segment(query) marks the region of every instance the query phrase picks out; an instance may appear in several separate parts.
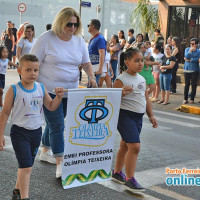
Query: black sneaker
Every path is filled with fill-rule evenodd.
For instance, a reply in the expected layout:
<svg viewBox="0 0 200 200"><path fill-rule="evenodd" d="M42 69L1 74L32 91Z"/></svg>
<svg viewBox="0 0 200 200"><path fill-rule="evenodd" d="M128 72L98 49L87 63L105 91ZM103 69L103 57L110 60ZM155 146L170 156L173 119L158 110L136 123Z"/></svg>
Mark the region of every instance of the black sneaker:
<svg viewBox="0 0 200 200"><path fill-rule="evenodd" d="M134 177L132 177L132 178L126 181L125 181L124 185L124 189L129 190L129 191L137 193L138 192L144 192L145 190L145 188L144 188L138 183Z"/></svg>
<svg viewBox="0 0 200 200"><path fill-rule="evenodd" d="M117 171L115 174L113 169L112 176L112 180L123 184L125 182L126 178L125 174L122 173L122 171L118 173Z"/></svg>
<svg viewBox="0 0 200 200"><path fill-rule="evenodd" d="M16 190L13 190L12 200L21 200L20 192L19 189L14 189Z"/></svg>

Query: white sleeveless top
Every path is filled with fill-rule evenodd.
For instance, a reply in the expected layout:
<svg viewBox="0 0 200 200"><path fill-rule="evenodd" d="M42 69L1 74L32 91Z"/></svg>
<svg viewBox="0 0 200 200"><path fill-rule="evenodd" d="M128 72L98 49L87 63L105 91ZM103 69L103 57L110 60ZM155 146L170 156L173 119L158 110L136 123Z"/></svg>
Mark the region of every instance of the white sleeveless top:
<svg viewBox="0 0 200 200"><path fill-rule="evenodd" d="M4 62L1 58L0 60L0 74L6 75L4 74L6 74L7 66L8 68L9 59L5 59L5 60Z"/></svg>
<svg viewBox="0 0 200 200"><path fill-rule="evenodd" d="M133 92L132 92L129 94L122 97L121 104L120 108L123 109L138 113L145 113L146 111L146 99L145 95L146 87L146 82L144 78L140 75L138 74L135 76L131 75L126 72L124 72L118 76L117 79L121 80L124 86L129 86L133 87Z"/></svg>
<svg viewBox="0 0 200 200"><path fill-rule="evenodd" d="M45 92L44 87L41 83L36 82L34 83L34 87L32 90L28 90L23 87L23 86L20 82L15 85L12 85L13 90L14 94L14 104L12 109L11 122L11 123L20 127L22 127L29 130L34 130L40 128L44 123L43 104L43 100Z"/></svg>

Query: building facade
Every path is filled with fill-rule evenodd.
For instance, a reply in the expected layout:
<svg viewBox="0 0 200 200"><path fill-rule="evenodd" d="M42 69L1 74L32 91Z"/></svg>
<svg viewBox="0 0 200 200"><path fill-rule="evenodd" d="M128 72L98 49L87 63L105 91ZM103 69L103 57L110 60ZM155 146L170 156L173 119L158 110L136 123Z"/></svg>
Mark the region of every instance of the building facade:
<svg viewBox="0 0 200 200"><path fill-rule="evenodd" d="M40 35L45 31L45 27L47 23L52 23L55 16L62 8L68 6L72 7L79 12L79 0L17 0L0 0L0 20L1 18L0 27L0 35L6 28L6 22L10 21L14 22L17 29L20 25L20 23L29 22L35 26L36 38ZM130 17L133 9L135 8L137 0L89 0L91 1L85 0L91 3L91 7L81 7L81 15L83 26L83 35L86 41L91 37L87 30L88 30L87 25L92 18L98 18L101 22L102 26L100 31L109 39L112 34L116 34L120 30L124 30L125 34L129 28L132 28L130 21ZM22 13L20 19L20 13L18 10L18 5L22 2L26 4L26 11ZM140 32L138 31L136 25L135 32ZM100 8L98 13L97 7L101 7Z"/></svg>
<svg viewBox="0 0 200 200"><path fill-rule="evenodd" d="M198 38L200 41L200 0L160 0L159 3L159 10L161 27L161 31L166 40L169 36L176 36L180 38L182 43L182 46L188 45L190 39L193 38Z"/></svg>

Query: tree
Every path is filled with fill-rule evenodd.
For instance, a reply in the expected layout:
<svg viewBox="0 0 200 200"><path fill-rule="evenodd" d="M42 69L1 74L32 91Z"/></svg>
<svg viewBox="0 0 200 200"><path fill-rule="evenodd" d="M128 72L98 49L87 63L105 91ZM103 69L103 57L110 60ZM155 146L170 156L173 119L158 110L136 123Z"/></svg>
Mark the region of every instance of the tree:
<svg viewBox="0 0 200 200"><path fill-rule="evenodd" d="M133 27L139 27L140 29L140 31L150 33L148 34L152 35L155 28L160 28L160 22L159 18L158 9L151 4L150 1L151 0L138 0L138 2L137 6L132 12L131 18L130 21Z"/></svg>

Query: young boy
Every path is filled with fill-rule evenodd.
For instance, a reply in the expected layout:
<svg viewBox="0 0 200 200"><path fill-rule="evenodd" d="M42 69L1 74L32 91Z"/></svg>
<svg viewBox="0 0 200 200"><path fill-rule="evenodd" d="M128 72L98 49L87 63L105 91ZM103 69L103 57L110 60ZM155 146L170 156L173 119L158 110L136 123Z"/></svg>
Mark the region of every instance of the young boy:
<svg viewBox="0 0 200 200"><path fill-rule="evenodd" d="M155 61L153 60L152 59L152 54L151 45L150 41L146 41L144 44L144 46L146 50L144 54L145 59L148 61ZM145 70L149 70L149 65L148 67L147 65Z"/></svg>
<svg viewBox="0 0 200 200"><path fill-rule="evenodd" d="M21 76L21 80L18 84L12 85L8 90L5 99L5 103L2 112L0 116L0 151L3 151L5 146L4 131L7 121L12 109L11 123L12 125L10 133L12 143L16 156L19 166L17 175L17 179L15 189L13 192L12 200L29 200L29 188L30 178L31 172L41 139L42 131L41 127L44 122L43 111L43 104L48 110L53 111L57 109L60 104L62 100L63 92L63 88L55 88L55 92L57 96L52 100L48 93L44 87L41 83L36 82L39 72L39 62L36 56L29 54L25 54L20 58L18 72Z"/></svg>

